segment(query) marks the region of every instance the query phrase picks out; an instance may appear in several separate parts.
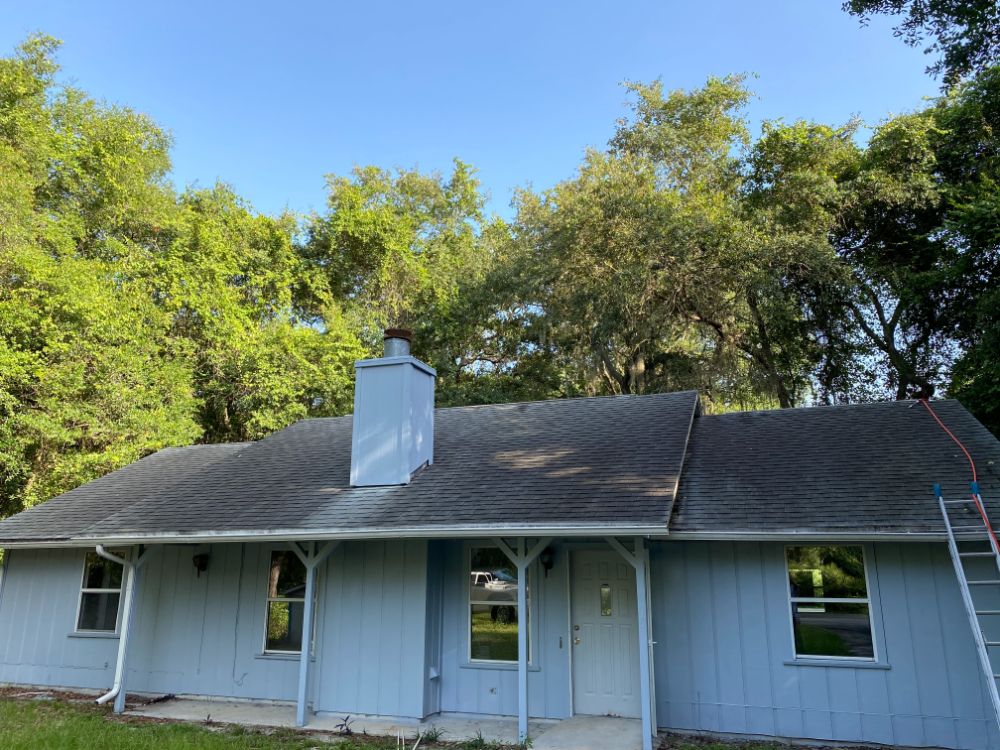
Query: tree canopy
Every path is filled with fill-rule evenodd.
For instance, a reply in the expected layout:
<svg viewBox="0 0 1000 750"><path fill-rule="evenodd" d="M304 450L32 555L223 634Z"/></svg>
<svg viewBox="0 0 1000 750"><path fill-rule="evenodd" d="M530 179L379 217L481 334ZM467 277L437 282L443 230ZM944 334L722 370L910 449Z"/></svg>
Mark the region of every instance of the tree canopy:
<svg viewBox="0 0 1000 750"><path fill-rule="evenodd" d="M926 43L925 53L939 55L938 59L927 68L929 73L942 76L947 87L982 72L994 64L1000 55L1000 5L994 0L845 0L843 8L866 23L874 15L880 14L903 17L894 30L896 35L913 47Z"/></svg>
<svg viewBox="0 0 1000 750"><path fill-rule="evenodd" d="M328 205L313 215L261 215L227 185L179 190L170 183L170 137L148 117L58 82L57 42L39 35L0 61L0 515L17 511L168 445L258 439L303 417L346 414L352 409L353 361L379 352L383 327L412 327L415 352L437 369L439 405L695 389L708 410L770 408L937 395L957 396L995 431L1000 431L1000 139L1000 69L974 63L975 76L915 110L877 124L866 141L859 122L769 121L756 133L744 114L752 94L744 77L713 78L694 90L669 90L661 81L626 83L632 106L609 130L609 143L586 152L575 174L546 190L519 190L509 220L489 215L474 167L456 159L448 174L365 166L328 178Z"/></svg>

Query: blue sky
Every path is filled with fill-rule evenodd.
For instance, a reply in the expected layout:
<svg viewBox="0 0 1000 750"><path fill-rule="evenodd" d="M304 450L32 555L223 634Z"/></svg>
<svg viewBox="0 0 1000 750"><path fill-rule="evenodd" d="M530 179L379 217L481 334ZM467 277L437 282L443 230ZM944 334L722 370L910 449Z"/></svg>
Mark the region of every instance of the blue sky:
<svg viewBox="0 0 1000 750"><path fill-rule="evenodd" d="M628 100L619 82L662 78L668 88L699 86L709 76L743 71L758 74L750 118L805 118L838 123L858 114L869 123L912 109L937 92L937 83L923 73L928 58L891 36L891 23L881 18L865 29L840 9L841 0L662 0L658 2L480 2L232 2L219 0L152 2L0 0L0 42L5 54L31 31L42 31L62 39L64 78L95 96L146 112L174 135L174 178L179 186L226 181L262 211L323 209L325 173L345 174L357 163L448 171L453 156L474 164L491 197L490 208L506 216L513 187L531 185L540 190L572 175L586 146L604 146Z"/></svg>

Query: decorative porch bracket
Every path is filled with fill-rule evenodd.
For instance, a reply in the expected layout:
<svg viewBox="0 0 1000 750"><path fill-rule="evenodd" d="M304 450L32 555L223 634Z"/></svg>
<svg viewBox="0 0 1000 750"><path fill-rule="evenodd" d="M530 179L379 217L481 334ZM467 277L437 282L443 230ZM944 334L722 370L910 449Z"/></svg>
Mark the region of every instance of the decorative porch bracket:
<svg viewBox="0 0 1000 750"><path fill-rule="evenodd" d="M305 546L297 542L289 542L289 548L300 560L306 568L306 578L299 674L296 713L296 725L302 727L306 725L306 717L310 671L312 653L315 591L316 569L340 543L337 541L328 541L319 546L314 541Z"/></svg>
<svg viewBox="0 0 1000 750"><path fill-rule="evenodd" d="M110 691L97 699L97 703L103 704L114 698L113 711L119 714L124 712L126 692L125 686L128 646L134 615L134 602L138 585L138 576L140 568L149 558L153 548L139 547L134 560L129 560L107 551L103 545L97 545L95 551L101 557L123 566L125 575L125 588L122 606L122 617L113 687Z"/></svg>
<svg viewBox="0 0 1000 750"><path fill-rule="evenodd" d="M529 551L526 546L526 539L522 537L517 538L517 550L516 552L500 537L492 540L516 566L518 574L518 589L517 594L518 614L518 735L520 744L528 741L528 688L527 684L528 640L527 583L527 568L552 540L552 536L538 539Z"/></svg>
<svg viewBox="0 0 1000 750"><path fill-rule="evenodd" d="M629 550L614 537L607 537L607 542L624 557L635 570L639 653L641 713L643 740L643 750L652 750L655 729L652 711L651 651L653 643L650 636L648 598L648 555L642 537L634 537L633 550Z"/></svg>

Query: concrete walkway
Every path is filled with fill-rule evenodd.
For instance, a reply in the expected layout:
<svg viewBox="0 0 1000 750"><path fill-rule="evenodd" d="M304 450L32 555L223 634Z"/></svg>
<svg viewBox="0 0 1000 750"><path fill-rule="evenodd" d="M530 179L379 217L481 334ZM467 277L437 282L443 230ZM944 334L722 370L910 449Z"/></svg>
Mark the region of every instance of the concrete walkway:
<svg viewBox="0 0 1000 750"><path fill-rule="evenodd" d="M566 720L532 720L529 727L533 750L606 750L613 747L617 750L639 750L641 746L641 726L639 720L590 716L576 716ZM179 698L153 704L133 706L127 713L134 715L191 722L215 722L264 727L294 727L295 709L290 704ZM350 716L350 729L357 734L363 733L414 738L420 731L433 727L442 731L441 739L455 741L468 739L481 734L485 739L514 744L517 738L517 720L512 717L482 717L463 714L438 714L423 721L355 715ZM335 736L343 717L329 714L311 716L307 729Z"/></svg>

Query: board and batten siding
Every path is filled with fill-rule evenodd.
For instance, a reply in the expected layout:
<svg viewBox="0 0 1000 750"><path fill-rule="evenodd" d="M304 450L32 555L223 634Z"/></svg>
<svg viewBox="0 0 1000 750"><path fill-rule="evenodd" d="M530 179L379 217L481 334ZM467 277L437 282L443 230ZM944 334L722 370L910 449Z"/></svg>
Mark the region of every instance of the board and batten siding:
<svg viewBox="0 0 1000 750"><path fill-rule="evenodd" d="M260 544L220 544L209 546L167 546L154 550L141 572L129 655L127 685L129 691L276 700L295 700L300 657L263 654L268 570L271 550L280 546ZM427 542L419 540L347 542L336 549L319 569L316 651L312 695L315 710L411 717L424 716L424 703ZM74 635L85 550L8 550L0 599L0 683L105 689L112 684L118 637ZM209 554L208 570L198 575L191 558L198 553Z"/></svg>
<svg viewBox="0 0 1000 750"><path fill-rule="evenodd" d="M83 550L6 550L0 601L0 683L99 689L110 687L117 653L117 639L71 635L75 628L83 569Z"/></svg>
<svg viewBox="0 0 1000 750"><path fill-rule="evenodd" d="M651 544L653 621L658 725L672 729L980 750L1000 747L1000 741L952 565L945 544L913 543L877 543L866 547L879 665L864 667L788 664L794 659L783 543L677 541Z"/></svg>

